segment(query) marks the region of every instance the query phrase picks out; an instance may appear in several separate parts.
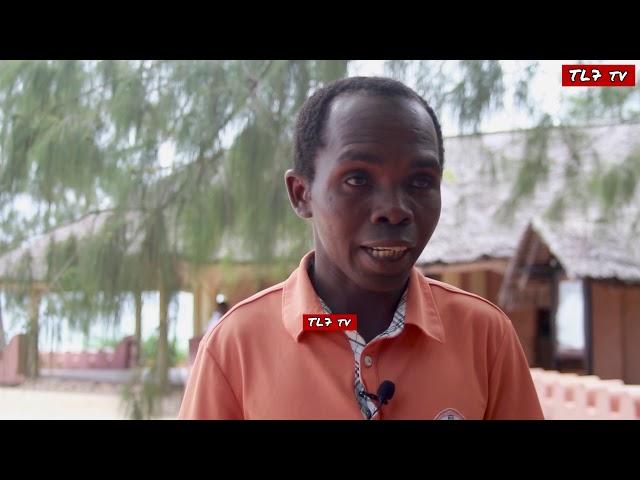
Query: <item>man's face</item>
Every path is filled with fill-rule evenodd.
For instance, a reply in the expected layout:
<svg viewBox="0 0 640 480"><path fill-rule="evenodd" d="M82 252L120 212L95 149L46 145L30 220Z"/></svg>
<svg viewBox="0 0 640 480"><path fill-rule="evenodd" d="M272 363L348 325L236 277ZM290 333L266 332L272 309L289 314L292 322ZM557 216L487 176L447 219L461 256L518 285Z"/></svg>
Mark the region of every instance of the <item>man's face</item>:
<svg viewBox="0 0 640 480"><path fill-rule="evenodd" d="M379 292L396 290L403 287L413 266L433 233L439 219L441 204L440 192L441 172L436 131L430 116L418 101L402 98L390 98L366 94L345 94L333 100L325 125L324 146L317 154L315 161L315 177L308 189L308 210L313 222L316 260L339 277L343 276L362 289Z"/></svg>

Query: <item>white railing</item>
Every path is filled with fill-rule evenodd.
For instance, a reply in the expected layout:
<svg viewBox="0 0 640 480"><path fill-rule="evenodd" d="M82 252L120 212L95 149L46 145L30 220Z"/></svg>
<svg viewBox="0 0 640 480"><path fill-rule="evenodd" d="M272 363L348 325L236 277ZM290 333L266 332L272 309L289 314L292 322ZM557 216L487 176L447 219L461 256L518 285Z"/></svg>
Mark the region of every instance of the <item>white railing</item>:
<svg viewBox="0 0 640 480"><path fill-rule="evenodd" d="M597 419L605 420L620 419L631 420L640 418L640 385L626 385L620 380L604 380L592 375L582 376L571 373L563 373L536 368L532 368L531 372L546 419L564 420Z"/></svg>

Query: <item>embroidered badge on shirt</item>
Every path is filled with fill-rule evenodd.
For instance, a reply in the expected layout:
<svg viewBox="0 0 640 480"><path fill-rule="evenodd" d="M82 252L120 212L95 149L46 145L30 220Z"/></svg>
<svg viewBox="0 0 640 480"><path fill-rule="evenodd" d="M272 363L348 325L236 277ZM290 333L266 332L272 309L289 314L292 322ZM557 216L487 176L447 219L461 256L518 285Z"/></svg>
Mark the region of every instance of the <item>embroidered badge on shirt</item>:
<svg viewBox="0 0 640 480"><path fill-rule="evenodd" d="M465 418L460 412L455 409L451 408L447 408L439 413L434 417L434 420L464 420Z"/></svg>

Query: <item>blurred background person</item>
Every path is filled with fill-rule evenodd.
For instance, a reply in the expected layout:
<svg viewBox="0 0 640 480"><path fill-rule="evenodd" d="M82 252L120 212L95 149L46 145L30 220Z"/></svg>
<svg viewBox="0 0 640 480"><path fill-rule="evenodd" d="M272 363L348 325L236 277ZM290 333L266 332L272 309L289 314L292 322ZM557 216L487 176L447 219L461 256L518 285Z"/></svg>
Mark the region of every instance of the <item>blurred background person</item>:
<svg viewBox="0 0 640 480"><path fill-rule="evenodd" d="M229 308L225 295L220 293L216 297L216 303L217 305L203 333L205 333L212 329L221 319L225 315Z"/></svg>

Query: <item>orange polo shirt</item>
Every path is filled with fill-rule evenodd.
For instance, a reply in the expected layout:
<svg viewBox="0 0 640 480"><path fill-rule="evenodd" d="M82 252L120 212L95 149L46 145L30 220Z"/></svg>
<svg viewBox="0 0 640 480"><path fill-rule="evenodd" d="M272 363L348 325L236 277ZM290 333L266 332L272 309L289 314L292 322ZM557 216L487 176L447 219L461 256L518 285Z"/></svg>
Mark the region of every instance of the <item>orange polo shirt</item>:
<svg viewBox="0 0 640 480"><path fill-rule="evenodd" d="M179 415L181 419L363 419L354 391L354 356L345 332L303 331L302 314L324 312L307 273L311 251L287 280L260 292L234 306L202 340L188 380ZM428 279L414 267L409 278L404 331L397 337L375 340L366 345L362 354L372 360L363 364L361 375L366 391L375 392L383 379L395 383L395 396L381 409L380 419L544 419L525 356L510 320L502 311L485 299L443 283Z"/></svg>

